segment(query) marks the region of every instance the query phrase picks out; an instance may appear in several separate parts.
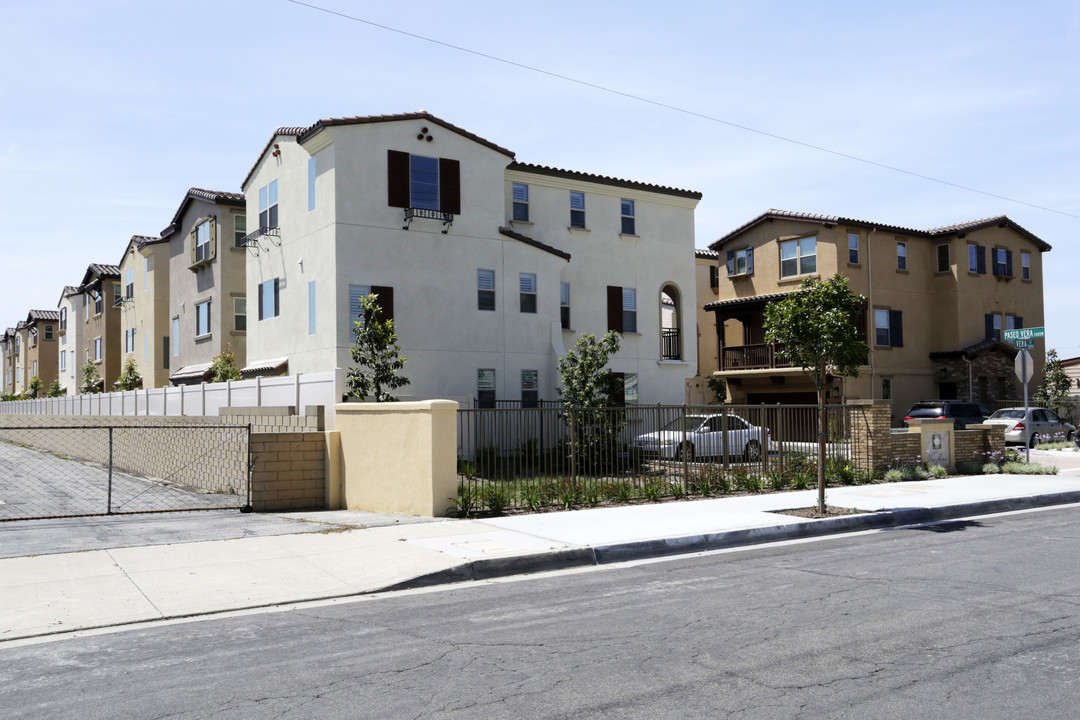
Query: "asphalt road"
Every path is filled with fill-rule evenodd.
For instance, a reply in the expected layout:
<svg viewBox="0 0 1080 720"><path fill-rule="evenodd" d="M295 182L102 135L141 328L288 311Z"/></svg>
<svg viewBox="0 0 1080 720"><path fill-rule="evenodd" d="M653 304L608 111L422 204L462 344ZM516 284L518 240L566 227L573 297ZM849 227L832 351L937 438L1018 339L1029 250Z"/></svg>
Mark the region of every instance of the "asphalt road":
<svg viewBox="0 0 1080 720"><path fill-rule="evenodd" d="M276 612L215 619L23 646L0 646L0 707L5 718L217 718L841 718L1073 719L1080 704L1080 578L1076 553L1080 536L1080 509L1071 507L799 544L596 569Z"/></svg>

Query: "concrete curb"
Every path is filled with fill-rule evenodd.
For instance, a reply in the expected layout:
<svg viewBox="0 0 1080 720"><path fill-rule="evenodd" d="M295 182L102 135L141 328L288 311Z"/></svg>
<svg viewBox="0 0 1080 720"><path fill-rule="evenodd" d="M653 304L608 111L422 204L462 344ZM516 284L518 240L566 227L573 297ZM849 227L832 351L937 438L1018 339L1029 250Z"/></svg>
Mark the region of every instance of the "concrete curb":
<svg viewBox="0 0 1080 720"><path fill-rule="evenodd" d="M1061 493L977 502L933 508L903 508L780 525L680 537L630 542L506 558L478 559L457 567L404 581L384 589L390 591L556 570L589 565L597 565L792 540L892 527L898 527L945 520L972 515L982 515L1067 504L1080 503L1080 490Z"/></svg>

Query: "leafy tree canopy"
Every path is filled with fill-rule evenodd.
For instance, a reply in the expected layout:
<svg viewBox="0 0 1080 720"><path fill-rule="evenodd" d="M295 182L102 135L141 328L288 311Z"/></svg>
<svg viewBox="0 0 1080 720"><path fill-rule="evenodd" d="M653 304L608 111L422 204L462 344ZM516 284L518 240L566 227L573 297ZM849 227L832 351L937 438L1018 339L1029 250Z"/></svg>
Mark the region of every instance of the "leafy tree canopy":
<svg viewBox="0 0 1080 720"><path fill-rule="evenodd" d="M618 379L607 366L610 356L619 350L621 342L620 334L615 331L609 331L599 340L594 334L584 333L558 362L562 385L559 391L565 406L591 408L611 406L619 388Z"/></svg>

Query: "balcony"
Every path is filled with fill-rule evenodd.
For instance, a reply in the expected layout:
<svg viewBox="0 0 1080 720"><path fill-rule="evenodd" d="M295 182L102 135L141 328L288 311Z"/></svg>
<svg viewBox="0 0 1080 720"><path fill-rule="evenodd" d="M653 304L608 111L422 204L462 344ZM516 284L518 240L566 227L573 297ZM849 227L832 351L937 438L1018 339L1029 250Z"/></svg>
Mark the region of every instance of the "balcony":
<svg viewBox="0 0 1080 720"><path fill-rule="evenodd" d="M662 360L681 360L680 335L680 330L677 328L662 328Z"/></svg>
<svg viewBox="0 0 1080 720"><path fill-rule="evenodd" d="M750 345L725 347L721 348L721 371L748 370L788 368L793 366L788 361L779 357L776 351L783 346L771 344L754 344Z"/></svg>

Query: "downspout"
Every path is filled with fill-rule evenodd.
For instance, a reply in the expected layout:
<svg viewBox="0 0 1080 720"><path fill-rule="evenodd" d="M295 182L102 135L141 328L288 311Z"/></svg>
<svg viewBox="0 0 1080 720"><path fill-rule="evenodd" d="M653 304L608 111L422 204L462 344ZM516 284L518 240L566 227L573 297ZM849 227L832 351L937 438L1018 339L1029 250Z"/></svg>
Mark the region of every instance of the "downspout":
<svg viewBox="0 0 1080 720"><path fill-rule="evenodd" d="M965 362L967 362L969 370L968 387L968 402L974 402L973 395L973 373L972 369L973 367L972 362L966 354L964 357Z"/></svg>
<svg viewBox="0 0 1080 720"><path fill-rule="evenodd" d="M873 329L875 320L874 316L871 254L870 241L871 237L876 230L876 227L872 227L868 233L866 250L867 256L868 288L868 315L867 320L868 326L867 330ZM873 333L867 332L868 339L870 366L871 388L871 400L875 399L876 389L875 346Z"/></svg>

